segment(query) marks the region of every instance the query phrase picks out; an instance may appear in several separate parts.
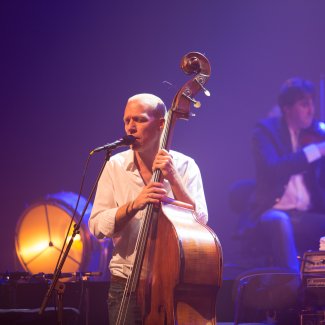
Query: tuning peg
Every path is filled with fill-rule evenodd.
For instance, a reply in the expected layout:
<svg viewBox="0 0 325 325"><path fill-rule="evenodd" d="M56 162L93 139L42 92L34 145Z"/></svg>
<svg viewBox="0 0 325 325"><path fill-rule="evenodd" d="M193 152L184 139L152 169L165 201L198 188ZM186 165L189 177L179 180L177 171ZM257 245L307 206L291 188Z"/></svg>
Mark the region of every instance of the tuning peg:
<svg viewBox="0 0 325 325"><path fill-rule="evenodd" d="M195 101L193 106L196 108L200 108L201 106L201 102L199 101ZM195 117L195 114L194 115Z"/></svg>
<svg viewBox="0 0 325 325"><path fill-rule="evenodd" d="M201 85L202 89L204 93L207 97L210 97L211 94L210 91L205 88Z"/></svg>
<svg viewBox="0 0 325 325"><path fill-rule="evenodd" d="M204 82L202 78L197 78L195 79L203 91L204 93L207 97L210 97L211 94L210 91L203 86L203 82Z"/></svg>
<svg viewBox="0 0 325 325"><path fill-rule="evenodd" d="M192 105L196 108L200 108L201 107L201 103L198 101L196 101L196 100L185 93L183 91L182 95L192 102L194 105Z"/></svg>

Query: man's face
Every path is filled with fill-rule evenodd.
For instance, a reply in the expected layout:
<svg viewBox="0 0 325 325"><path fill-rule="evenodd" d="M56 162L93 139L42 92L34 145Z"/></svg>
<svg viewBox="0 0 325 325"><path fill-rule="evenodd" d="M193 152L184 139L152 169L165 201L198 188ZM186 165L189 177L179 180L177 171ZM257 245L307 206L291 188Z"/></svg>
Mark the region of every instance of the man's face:
<svg viewBox="0 0 325 325"><path fill-rule="evenodd" d="M133 145L131 146L133 150L137 151L142 152L149 149L155 149L159 143L160 137L164 122L164 120L156 117L153 114L153 109L150 105L139 100L133 100L127 104L124 114L124 122L125 130L128 135L132 135L137 138Z"/></svg>
<svg viewBox="0 0 325 325"><path fill-rule="evenodd" d="M291 106L285 108L286 114L287 119L290 125L294 127L296 129L303 129L308 128L311 124L314 117L314 110L315 112L314 103L312 98L310 95L306 95L304 98L297 101Z"/></svg>

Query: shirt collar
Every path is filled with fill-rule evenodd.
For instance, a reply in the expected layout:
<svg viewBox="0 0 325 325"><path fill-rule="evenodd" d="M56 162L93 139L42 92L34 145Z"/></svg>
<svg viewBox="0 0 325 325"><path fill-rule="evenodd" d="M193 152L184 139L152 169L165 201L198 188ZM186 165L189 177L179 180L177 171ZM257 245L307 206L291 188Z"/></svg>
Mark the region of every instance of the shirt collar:
<svg viewBox="0 0 325 325"><path fill-rule="evenodd" d="M127 149L125 160L125 166L127 171L133 171L137 170L137 168L134 162L134 151L130 149L128 151ZM170 152L174 160L176 160L179 158L174 156L173 157L173 152L172 150L168 151Z"/></svg>
<svg viewBox="0 0 325 325"><path fill-rule="evenodd" d="M125 159L125 166L127 171L134 171L136 170L136 166L134 162L134 151L130 149L127 152Z"/></svg>

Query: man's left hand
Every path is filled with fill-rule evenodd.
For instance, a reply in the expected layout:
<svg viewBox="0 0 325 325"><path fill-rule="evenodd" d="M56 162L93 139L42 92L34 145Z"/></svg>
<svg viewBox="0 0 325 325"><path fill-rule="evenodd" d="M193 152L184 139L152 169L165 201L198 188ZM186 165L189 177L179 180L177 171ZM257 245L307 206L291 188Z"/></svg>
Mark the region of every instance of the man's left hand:
<svg viewBox="0 0 325 325"><path fill-rule="evenodd" d="M153 170L160 169L165 179L166 179L170 182L173 182L177 177L177 171L175 168L171 154L166 150L164 149L160 149L157 154L154 161L153 166Z"/></svg>

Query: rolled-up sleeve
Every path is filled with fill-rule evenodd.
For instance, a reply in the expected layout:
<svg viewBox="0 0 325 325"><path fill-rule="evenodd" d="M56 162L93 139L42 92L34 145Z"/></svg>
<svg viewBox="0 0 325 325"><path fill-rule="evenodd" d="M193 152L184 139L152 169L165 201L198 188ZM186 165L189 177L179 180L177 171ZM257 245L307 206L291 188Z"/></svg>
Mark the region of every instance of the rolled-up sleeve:
<svg viewBox="0 0 325 325"><path fill-rule="evenodd" d="M195 201L195 210L197 218L202 224L207 224L208 220L208 212L206 202L201 174L198 166L193 159L189 159L185 179L186 186L191 196Z"/></svg>
<svg viewBox="0 0 325 325"><path fill-rule="evenodd" d="M114 195L112 179L110 177L110 168L108 163L107 163L102 174L98 183L96 194L90 218L88 223L89 227L91 233L98 238L112 237L114 233L115 223L115 217L118 207L114 199Z"/></svg>

